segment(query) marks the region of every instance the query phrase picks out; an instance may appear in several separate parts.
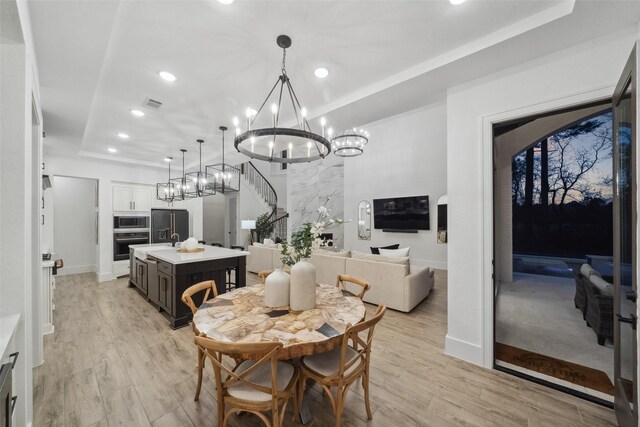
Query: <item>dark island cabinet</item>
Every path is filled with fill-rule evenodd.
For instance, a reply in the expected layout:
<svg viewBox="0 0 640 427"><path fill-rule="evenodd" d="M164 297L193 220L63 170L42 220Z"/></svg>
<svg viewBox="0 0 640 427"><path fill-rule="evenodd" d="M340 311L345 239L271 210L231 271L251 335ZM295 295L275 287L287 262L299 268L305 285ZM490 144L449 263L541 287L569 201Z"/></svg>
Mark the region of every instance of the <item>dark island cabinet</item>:
<svg viewBox="0 0 640 427"><path fill-rule="evenodd" d="M147 263L138 259L134 257L133 251L131 248L130 253L130 286L135 285L142 293L147 294L148 280L147 267Z"/></svg>
<svg viewBox="0 0 640 427"><path fill-rule="evenodd" d="M148 258L146 262L147 262L147 297L150 302L159 307L159 276L157 267L158 265L158 260L153 258Z"/></svg>
<svg viewBox="0 0 640 427"><path fill-rule="evenodd" d="M246 256L234 256L229 258L205 260L197 262L173 264L153 257L149 254L146 262L135 258L132 249L130 255L131 263L130 286L135 286L146 296L147 300L157 306L159 310L166 312L170 325L174 329L187 325L192 318L192 314L188 306L182 302L181 297L185 290L195 284L208 280L215 280L218 294L226 292L226 272L229 267L237 270L237 287L245 286L246 276ZM195 295L193 299L197 307L202 303L200 295Z"/></svg>
<svg viewBox="0 0 640 427"><path fill-rule="evenodd" d="M168 313L172 313L173 306L172 301L173 300L172 296L174 289L173 277L165 273L159 271L158 274L159 294L158 305Z"/></svg>

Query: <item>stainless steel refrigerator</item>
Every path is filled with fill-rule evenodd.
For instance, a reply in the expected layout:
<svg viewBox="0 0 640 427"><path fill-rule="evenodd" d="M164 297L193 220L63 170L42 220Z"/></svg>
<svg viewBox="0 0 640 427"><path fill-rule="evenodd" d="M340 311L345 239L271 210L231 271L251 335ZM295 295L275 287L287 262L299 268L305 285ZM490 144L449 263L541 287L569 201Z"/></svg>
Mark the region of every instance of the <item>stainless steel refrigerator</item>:
<svg viewBox="0 0 640 427"><path fill-rule="evenodd" d="M171 242L171 236L175 233L180 237L176 237L176 241L183 241L189 238L189 215L187 210L175 209L151 209L151 243L162 243Z"/></svg>

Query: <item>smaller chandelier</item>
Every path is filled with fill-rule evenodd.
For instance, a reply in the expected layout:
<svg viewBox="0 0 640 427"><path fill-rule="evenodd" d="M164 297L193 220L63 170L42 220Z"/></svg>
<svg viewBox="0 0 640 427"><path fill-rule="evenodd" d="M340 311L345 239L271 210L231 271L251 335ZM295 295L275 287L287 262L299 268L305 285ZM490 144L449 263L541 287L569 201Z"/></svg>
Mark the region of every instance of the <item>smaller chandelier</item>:
<svg viewBox="0 0 640 427"><path fill-rule="evenodd" d="M207 177L206 173L202 171L202 145L205 140L198 139L200 157L199 158L199 171L188 173L184 175L186 188L183 190L185 198L194 198L208 196L216 194L216 190L212 180Z"/></svg>
<svg viewBox="0 0 640 427"><path fill-rule="evenodd" d="M325 128L326 122L323 117L321 121L322 132L318 133L313 132L307 119L307 110L302 107L294 90L286 71L286 49L290 47L292 43L291 38L285 35L279 35L277 39L277 44L283 51L281 73L275 83L257 111L250 108L246 110L246 128L242 131L238 118L234 118L235 135L234 146L240 152L254 159L272 162L285 163L294 163L309 162L321 159L328 155L331 150L331 145L325 135ZM287 104L287 94L293 111L292 121L295 120L297 126L290 128L279 125L283 106ZM260 115L273 94L277 99L277 103L271 103L271 117L266 114ZM260 123L260 127L254 127L255 123Z"/></svg>
<svg viewBox="0 0 640 427"><path fill-rule="evenodd" d="M224 134L227 130L227 126L220 126L219 128L222 132L222 163L218 163L206 166L206 174L209 179L214 181L213 182L216 192L221 193L238 192L240 189L240 169L225 163L225 153Z"/></svg>
<svg viewBox="0 0 640 427"><path fill-rule="evenodd" d="M361 155L363 153L364 147L368 142L369 133L362 129L352 128L354 129L347 130L337 135L331 139L331 144L334 154L341 157L353 157Z"/></svg>
<svg viewBox="0 0 640 427"><path fill-rule="evenodd" d="M182 155L182 174L179 178L174 178L170 180L174 185L175 192L174 201L181 201L190 199L195 197L191 194L196 194L195 187L193 181L187 181L185 174L185 167L184 165L186 149L181 149Z"/></svg>
<svg viewBox="0 0 640 427"><path fill-rule="evenodd" d="M171 157L166 157L165 160L169 162L168 169L168 178L167 182L161 183L156 183L156 197L158 200L170 203L174 200L175 192L176 188L174 184L171 179L171 161L174 159Z"/></svg>

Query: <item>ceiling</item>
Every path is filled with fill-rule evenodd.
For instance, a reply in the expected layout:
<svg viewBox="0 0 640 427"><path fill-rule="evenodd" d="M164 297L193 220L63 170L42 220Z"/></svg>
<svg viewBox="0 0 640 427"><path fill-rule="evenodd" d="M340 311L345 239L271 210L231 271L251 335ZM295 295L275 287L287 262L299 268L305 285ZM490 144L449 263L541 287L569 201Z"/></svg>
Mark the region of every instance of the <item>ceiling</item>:
<svg viewBox="0 0 640 427"><path fill-rule="evenodd" d="M35 0L29 2L41 92L47 150L164 167L162 160L165 156L179 157L179 148L186 148L188 168L198 163L196 138L204 138L203 157L205 163L219 157L221 150L220 125L231 126L232 116L241 116L247 107L258 108L279 75L283 51L274 43L278 34L288 34L294 41L287 53L287 72L301 102L315 119L324 113L336 128L362 124L443 99L446 88L474 78L637 23L640 19L640 2L623 1L523 0L470 0L457 7L444 0L420 1L262 1L238 0L227 6L215 1L137 1ZM232 135L226 136L226 151L230 162L244 161L232 146ZM156 73L164 69L178 76L174 83L163 82ZM320 81L312 73L319 65L330 69L330 76ZM141 105L147 97L163 102L158 111ZM130 114L130 109L140 109L147 114L139 119ZM131 135L126 141L117 137L118 131ZM109 146L118 150L117 154L108 153Z"/></svg>

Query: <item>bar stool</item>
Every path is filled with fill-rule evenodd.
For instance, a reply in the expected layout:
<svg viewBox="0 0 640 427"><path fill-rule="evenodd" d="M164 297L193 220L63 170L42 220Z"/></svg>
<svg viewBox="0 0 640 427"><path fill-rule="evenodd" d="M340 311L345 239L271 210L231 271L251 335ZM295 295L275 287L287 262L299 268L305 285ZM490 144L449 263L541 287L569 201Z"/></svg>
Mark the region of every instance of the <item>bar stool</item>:
<svg viewBox="0 0 640 427"><path fill-rule="evenodd" d="M236 279L235 275L237 274L237 268L235 267L229 267L226 269L227 275L226 286L226 290L227 292L231 290L236 288ZM245 247L236 245L231 245L230 248L234 250L238 250L243 251ZM234 274L234 280L232 280L232 271Z"/></svg>

